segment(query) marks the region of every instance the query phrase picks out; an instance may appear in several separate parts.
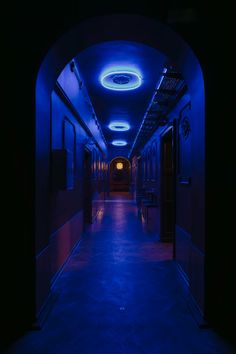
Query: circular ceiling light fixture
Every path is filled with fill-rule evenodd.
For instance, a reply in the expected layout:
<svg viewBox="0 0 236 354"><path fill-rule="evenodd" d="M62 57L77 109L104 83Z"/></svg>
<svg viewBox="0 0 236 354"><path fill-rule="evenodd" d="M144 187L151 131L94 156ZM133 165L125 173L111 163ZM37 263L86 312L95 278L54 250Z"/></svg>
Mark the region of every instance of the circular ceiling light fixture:
<svg viewBox="0 0 236 354"><path fill-rule="evenodd" d="M128 131L130 129L130 125L127 123L118 121L115 121L111 122L108 126L110 130L115 131Z"/></svg>
<svg viewBox="0 0 236 354"><path fill-rule="evenodd" d="M117 146L123 146L127 145L127 142L124 140L113 140L112 143L112 145Z"/></svg>
<svg viewBox="0 0 236 354"><path fill-rule="evenodd" d="M118 71L112 71L108 73L107 73L101 77L101 82L102 86L108 89L112 90L121 91L125 91L132 90L137 88L141 85L142 81L142 79L140 75L136 72L127 70L120 70Z"/></svg>

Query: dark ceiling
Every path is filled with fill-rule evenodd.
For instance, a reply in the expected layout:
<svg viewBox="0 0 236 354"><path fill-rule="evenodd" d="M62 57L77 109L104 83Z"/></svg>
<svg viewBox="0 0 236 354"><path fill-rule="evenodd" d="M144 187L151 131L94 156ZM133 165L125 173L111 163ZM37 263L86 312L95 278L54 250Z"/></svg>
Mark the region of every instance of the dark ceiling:
<svg viewBox="0 0 236 354"><path fill-rule="evenodd" d="M145 45L136 42L120 41L111 41L92 46L83 51L77 56L76 60L80 74L83 79L92 103L95 112L102 129L110 151L127 156L131 148L156 87L161 77L166 60L165 56L157 50ZM132 70L140 74L142 81L141 86L133 90L127 91L115 91L105 88L101 85L100 78L103 73L110 71L114 71L117 67L128 70ZM130 124L130 130L125 132L114 132L109 130L108 126L111 121L124 121ZM113 147L111 143L113 139L123 139L127 141L127 146L123 147Z"/></svg>

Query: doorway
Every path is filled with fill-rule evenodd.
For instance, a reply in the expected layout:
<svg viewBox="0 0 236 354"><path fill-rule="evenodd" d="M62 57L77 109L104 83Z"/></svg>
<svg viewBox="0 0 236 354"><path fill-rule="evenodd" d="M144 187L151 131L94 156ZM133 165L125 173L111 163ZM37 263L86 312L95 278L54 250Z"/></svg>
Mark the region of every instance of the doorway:
<svg viewBox="0 0 236 354"><path fill-rule="evenodd" d="M85 148L84 151L84 177L83 186L84 184L83 193L83 208L84 212L83 216L84 222L84 228L87 225L92 223L92 193L91 172L91 165L92 159L90 150L89 150Z"/></svg>
<svg viewBox="0 0 236 354"><path fill-rule="evenodd" d="M113 159L110 163L109 174L109 198L112 199L131 199L131 190L130 192L131 187L130 184L131 180L130 175L131 169L129 160L125 158L121 157L118 157Z"/></svg>
<svg viewBox="0 0 236 354"><path fill-rule="evenodd" d="M174 242L175 218L175 182L174 159L174 141L173 126L166 129L161 136L161 197L160 220L160 237L163 242Z"/></svg>

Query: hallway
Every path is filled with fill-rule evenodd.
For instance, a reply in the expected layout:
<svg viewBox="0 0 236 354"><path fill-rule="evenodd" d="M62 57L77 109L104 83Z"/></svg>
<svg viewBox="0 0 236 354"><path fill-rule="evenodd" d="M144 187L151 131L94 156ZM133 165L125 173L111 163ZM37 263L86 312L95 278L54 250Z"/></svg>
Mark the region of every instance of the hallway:
<svg viewBox="0 0 236 354"><path fill-rule="evenodd" d="M211 330L198 328L190 312L177 279L175 265L172 259L172 245L168 243L161 243L156 236L146 232L137 216L137 209L133 200L127 199L123 201L109 199L105 201L103 210L99 212L95 221L84 234L81 242L77 245L52 289L53 297L53 305L41 330L30 332L10 347L6 354L176 354L225 354L236 353L233 349L229 347Z"/></svg>

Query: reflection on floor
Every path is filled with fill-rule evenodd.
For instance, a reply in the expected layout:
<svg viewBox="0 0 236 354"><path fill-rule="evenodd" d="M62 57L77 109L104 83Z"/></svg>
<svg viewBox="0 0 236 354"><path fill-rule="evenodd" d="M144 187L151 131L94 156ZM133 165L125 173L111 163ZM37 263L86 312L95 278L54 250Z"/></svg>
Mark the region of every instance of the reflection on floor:
<svg viewBox="0 0 236 354"><path fill-rule="evenodd" d="M172 258L172 245L160 243L155 235L146 233L137 217L137 212L134 202L128 203L119 202L105 203L105 210L99 213L97 221L93 224L81 243L74 251L52 291L57 295L57 299L41 331L30 332L14 344L6 353L11 354L180 354L232 354L236 352L212 331L208 329L199 329L188 308L177 280L175 267Z"/></svg>
<svg viewBox="0 0 236 354"><path fill-rule="evenodd" d="M133 196L132 193L128 192L110 192L108 198L107 200L106 198L106 201L111 200L133 200Z"/></svg>

